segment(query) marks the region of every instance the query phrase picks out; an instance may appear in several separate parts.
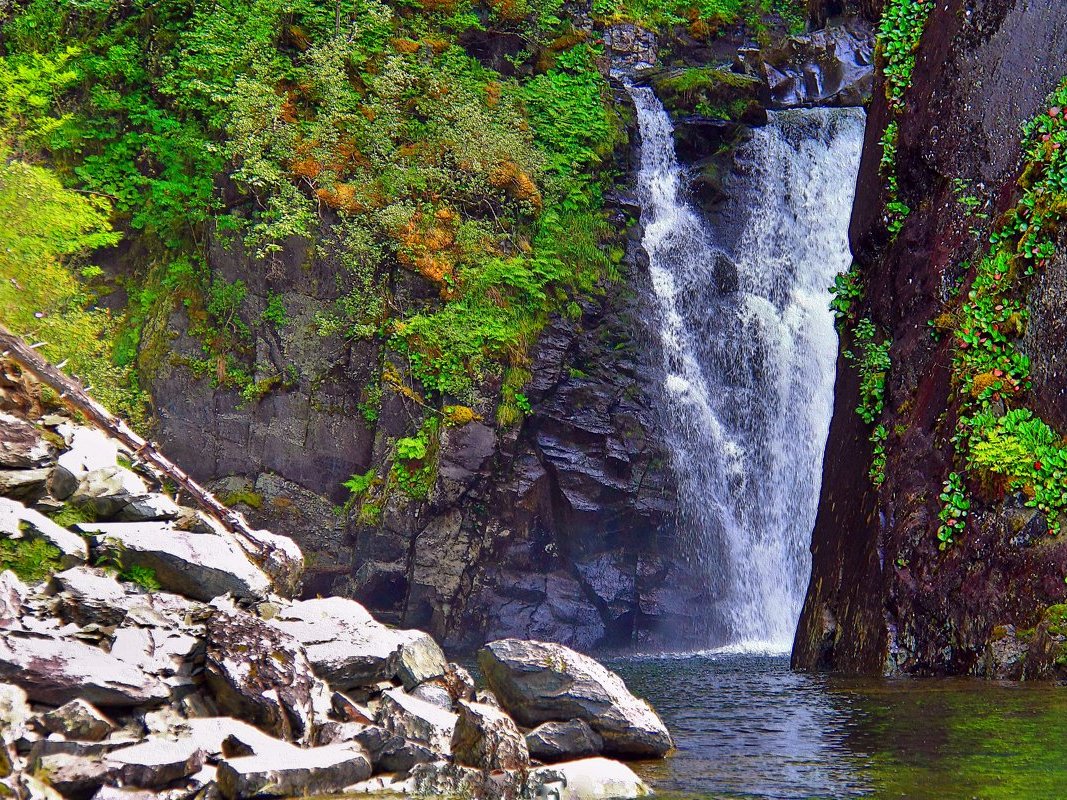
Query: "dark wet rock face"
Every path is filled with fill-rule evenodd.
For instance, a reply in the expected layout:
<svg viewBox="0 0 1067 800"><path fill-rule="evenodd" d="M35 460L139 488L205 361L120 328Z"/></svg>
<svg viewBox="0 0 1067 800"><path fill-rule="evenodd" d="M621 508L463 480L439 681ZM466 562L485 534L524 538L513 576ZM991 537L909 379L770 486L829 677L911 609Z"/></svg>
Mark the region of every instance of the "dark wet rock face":
<svg viewBox="0 0 1067 800"><path fill-rule="evenodd" d="M884 425L890 433L884 484L874 492L867 476L870 460L869 430L852 411L858 403L857 372L840 361L835 407L826 454L820 511L813 538L813 574L794 649L794 664L803 667L865 672L962 673L1035 677L1050 660L1025 657L1045 646L1038 632L1044 609L1063 600L1067 545L1048 536L1042 520L1023 505L1024 497L979 496L965 533L948 551L938 550L938 493L953 464L954 407L950 406L951 341L935 341L926 323L943 311L944 289L966 273L961 265L986 255L992 222L1017 200L1020 124L1038 113L1046 96L1067 73L1067 19L1058 0L954 0L936 5L924 33L900 125L897 163L901 197L913 210L898 237L891 242L882 218L886 200L879 170L880 138L890 117L881 85L875 87L851 228L852 251L868 283L863 309L893 340ZM1020 347L1032 358L1034 388L1026 404L1061 431L1067 423L1062 335L1067 260L1060 256L1031 286L1028 302L1033 316ZM992 202L989 222L968 217L957 197L960 184Z"/></svg>

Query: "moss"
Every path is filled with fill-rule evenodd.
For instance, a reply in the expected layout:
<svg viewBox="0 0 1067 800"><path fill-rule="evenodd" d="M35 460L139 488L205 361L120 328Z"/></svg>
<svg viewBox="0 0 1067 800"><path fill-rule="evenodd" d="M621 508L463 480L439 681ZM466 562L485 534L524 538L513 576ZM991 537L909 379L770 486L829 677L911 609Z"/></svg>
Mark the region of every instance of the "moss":
<svg viewBox="0 0 1067 800"><path fill-rule="evenodd" d="M257 510L262 507L264 500L263 495L250 487L233 490L220 495L218 498L224 505L231 507L238 505L244 505Z"/></svg>
<svg viewBox="0 0 1067 800"><path fill-rule="evenodd" d="M734 121L754 121L763 112L758 96L761 83L756 79L723 69L705 67L688 69L667 75L654 82L656 90L667 108L676 114L696 113L711 118Z"/></svg>
<svg viewBox="0 0 1067 800"><path fill-rule="evenodd" d="M28 583L36 583L47 578L59 569L61 552L54 546L39 538L5 539L0 539L0 569L9 569L21 580Z"/></svg>

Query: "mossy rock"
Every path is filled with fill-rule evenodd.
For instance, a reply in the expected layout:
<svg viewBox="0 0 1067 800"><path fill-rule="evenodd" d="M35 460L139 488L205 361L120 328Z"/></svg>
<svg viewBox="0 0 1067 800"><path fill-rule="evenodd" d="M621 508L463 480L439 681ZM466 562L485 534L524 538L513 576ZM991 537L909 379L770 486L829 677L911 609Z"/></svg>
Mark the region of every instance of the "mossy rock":
<svg viewBox="0 0 1067 800"><path fill-rule="evenodd" d="M733 72L727 69L710 67L701 67L663 73L652 80L653 86L667 109L675 116L696 115L709 118L756 125L765 124L767 119L764 104L764 85L759 79Z"/></svg>

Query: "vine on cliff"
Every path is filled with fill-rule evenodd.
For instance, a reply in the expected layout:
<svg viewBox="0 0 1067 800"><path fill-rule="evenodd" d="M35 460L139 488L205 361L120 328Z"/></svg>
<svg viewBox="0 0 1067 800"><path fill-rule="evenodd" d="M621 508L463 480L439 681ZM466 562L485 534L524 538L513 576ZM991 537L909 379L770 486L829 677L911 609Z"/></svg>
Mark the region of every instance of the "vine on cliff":
<svg viewBox="0 0 1067 800"><path fill-rule="evenodd" d="M1016 295L1028 286L1031 276L1046 267L1054 254L1067 216L1067 122L1063 110L1067 103L1067 79L1048 99L1047 110L1023 126L1024 170L1019 182L1023 195L991 238L992 248L976 267L973 281L958 314L952 372L961 408L954 443L967 468L998 479L1002 490L1023 493L1027 504L1047 515L1050 534L1059 533L1067 506L1067 447L1062 436L1022 404L1030 385L1030 359L1015 346L1024 331L1029 312ZM939 534L946 545L944 524Z"/></svg>

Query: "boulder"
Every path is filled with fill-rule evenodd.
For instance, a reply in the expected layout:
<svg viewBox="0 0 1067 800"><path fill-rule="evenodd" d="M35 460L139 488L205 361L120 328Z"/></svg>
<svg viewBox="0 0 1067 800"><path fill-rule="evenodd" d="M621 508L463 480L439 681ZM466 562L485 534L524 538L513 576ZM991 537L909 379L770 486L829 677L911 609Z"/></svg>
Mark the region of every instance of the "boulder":
<svg viewBox="0 0 1067 800"><path fill-rule="evenodd" d="M47 443L33 424L7 413L0 412L0 468L20 470L27 470L41 467L52 462L54 455L53 448Z"/></svg>
<svg viewBox="0 0 1067 800"><path fill-rule="evenodd" d="M135 498L148 494L148 488L143 479L131 471L120 466L110 466L88 472L81 480L77 488L69 498L69 502L81 508L88 509L96 519L109 519L115 516Z"/></svg>
<svg viewBox="0 0 1067 800"><path fill-rule="evenodd" d="M520 783L516 774L502 771L491 773L441 760L430 763L419 764L410 771L410 793L416 797L492 798L494 800L518 800Z"/></svg>
<svg viewBox="0 0 1067 800"><path fill-rule="evenodd" d="M529 765L529 754L525 740L512 719L498 708L461 700L458 704L458 718L451 740L451 750L454 760L459 764L491 771L523 769Z"/></svg>
<svg viewBox="0 0 1067 800"><path fill-rule="evenodd" d="M386 730L399 736L426 744L435 752L447 755L451 753L451 742L458 719L457 715L425 701L414 697L397 688L389 690L383 693L378 712L378 723Z"/></svg>
<svg viewBox="0 0 1067 800"><path fill-rule="evenodd" d="M110 654L139 669L143 674L157 677L171 688L174 696L183 693L175 689L194 688L192 673L201 649L200 628L170 627L166 619L155 617L146 620L148 625L132 625L115 631ZM133 609L132 616L141 609Z"/></svg>
<svg viewBox="0 0 1067 800"><path fill-rule="evenodd" d="M169 699L171 691L162 682L99 648L71 639L31 637L0 633L0 678L22 687L33 701L59 706L79 697L95 705L123 707L157 705Z"/></svg>
<svg viewBox="0 0 1067 800"><path fill-rule="evenodd" d="M219 535L180 531L168 522L145 522L141 523L82 523L77 526L81 531L94 534L94 546L101 555L115 554L126 567L135 565L153 569L158 580L164 588L197 600L207 601L228 593L245 599L266 595L272 588L268 577L252 563L231 537Z"/></svg>
<svg viewBox="0 0 1067 800"><path fill-rule="evenodd" d="M57 612L62 619L81 625L96 624L107 626L117 626L125 619L129 602L126 588L104 569L85 566L79 566L53 574L51 588L57 595Z"/></svg>
<svg viewBox="0 0 1067 800"><path fill-rule="evenodd" d="M168 495L157 493L152 493L134 497L118 512L117 519L121 521L137 522L154 521L168 521L177 519L182 511L179 507Z"/></svg>
<svg viewBox="0 0 1067 800"><path fill-rule="evenodd" d="M525 739L531 757L545 763L552 763L598 755L603 751L604 743L602 737L594 731L583 720L575 719L565 722L546 722L526 734Z"/></svg>
<svg viewBox="0 0 1067 800"><path fill-rule="evenodd" d="M80 536L60 526L39 512L25 507L16 501L0 497L0 536L18 539L24 536L42 539L60 551L60 563L63 568L69 568L86 562L89 557L88 543Z"/></svg>
<svg viewBox="0 0 1067 800"><path fill-rule="evenodd" d="M281 739L309 741L318 722L325 720L330 709L330 693L324 684L317 679L298 640L261 620L216 601L216 612L206 623L205 679L219 707L227 713L248 720Z"/></svg>
<svg viewBox="0 0 1067 800"><path fill-rule="evenodd" d="M295 602L281 608L268 624L293 636L303 644L317 675L338 690L370 686L378 682L398 677L410 688L429 679L444 675L448 666L444 654L430 636L420 631L396 630L388 628L374 620L362 605L348 598L332 597Z"/></svg>
<svg viewBox="0 0 1067 800"><path fill-rule="evenodd" d="M47 482L52 470L46 468L10 470L0 470L0 496L32 503L38 500L47 493Z"/></svg>
<svg viewBox="0 0 1067 800"><path fill-rule="evenodd" d="M582 720L603 737L605 753L631 757L661 757L674 746L669 732L648 703L633 696L621 678L594 660L562 645L506 638L489 644L479 652L479 661L487 681L505 709L521 724L532 727L548 721Z"/></svg>
<svg viewBox="0 0 1067 800"><path fill-rule="evenodd" d="M553 797L559 800L602 800L607 797L617 800L647 796L652 793L645 783L626 765L604 758L596 757L534 769L529 773L526 786L528 797Z"/></svg>
<svg viewBox="0 0 1067 800"><path fill-rule="evenodd" d="M106 762L123 785L145 788L159 788L194 774L202 768L209 753L192 737L175 740L158 737L151 737L142 743L113 752L107 756Z"/></svg>
<svg viewBox="0 0 1067 800"><path fill-rule="evenodd" d="M41 719L48 732L60 734L66 738L94 742L104 739L114 728L113 723L97 709L85 700L76 699L44 714Z"/></svg>
<svg viewBox="0 0 1067 800"><path fill-rule="evenodd" d="M218 766L217 775L218 787L226 800L239 800L243 798L305 796L311 794L336 792L370 777L372 769L370 761L365 752L356 744L343 744L306 749L289 749L280 755L271 752L225 759Z"/></svg>
<svg viewBox="0 0 1067 800"><path fill-rule="evenodd" d="M59 753L42 757L37 761L40 774L46 775L50 786L58 791L69 800L88 800L113 775L112 771L102 758L95 756L87 756Z"/></svg>
<svg viewBox="0 0 1067 800"><path fill-rule="evenodd" d="M69 448L58 457L56 468L49 479L49 492L55 498L63 500L71 496L87 474L93 471L116 466L118 451L117 443L97 428L64 424L59 427L60 434L64 436Z"/></svg>

